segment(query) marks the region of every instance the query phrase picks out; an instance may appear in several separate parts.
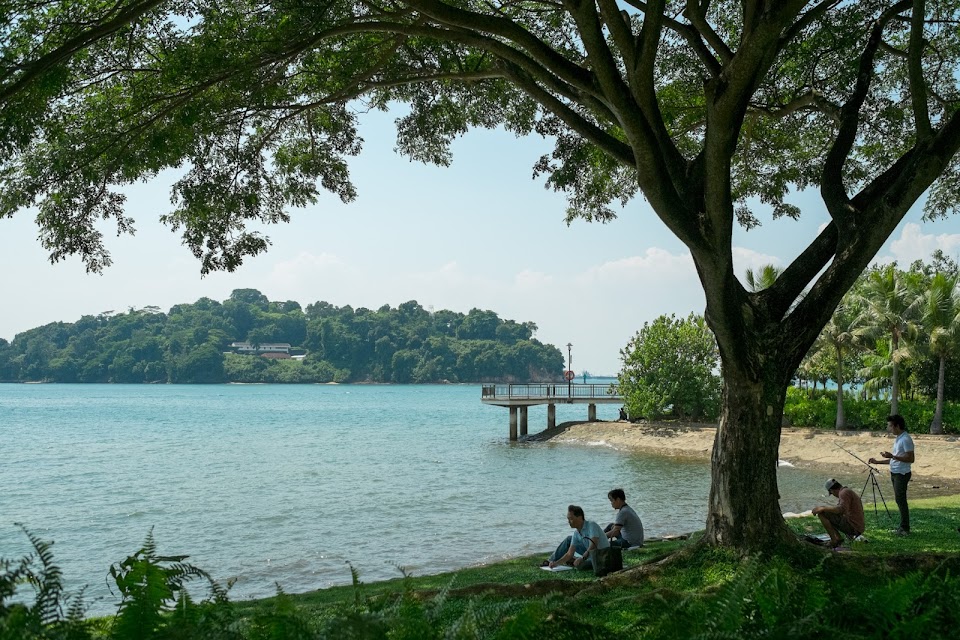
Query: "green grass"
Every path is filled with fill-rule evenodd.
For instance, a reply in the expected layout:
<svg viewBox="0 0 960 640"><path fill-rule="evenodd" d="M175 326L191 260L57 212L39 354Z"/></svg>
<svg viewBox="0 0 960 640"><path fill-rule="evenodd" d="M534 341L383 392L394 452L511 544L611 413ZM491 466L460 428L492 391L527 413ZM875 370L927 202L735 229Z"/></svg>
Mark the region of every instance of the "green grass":
<svg viewBox="0 0 960 640"><path fill-rule="evenodd" d="M501 629L519 617L532 616L536 621L527 637L685 637L762 636L769 632L771 637L815 637L824 631L843 632L846 637L917 637L900 621L913 614L922 620L927 637L951 637L960 610L932 604L930 593L948 585L955 592L960 585L949 577L960 570L960 496L914 500L911 505L913 535L904 539L890 533L898 516L892 504L893 522L875 522L872 506L868 504L866 542L838 553L811 546L797 550L792 558L742 559L726 551L695 545L695 541L656 543L625 555L625 572L601 581L584 572L543 573L537 566L542 554L431 576L400 578L385 582L327 589L286 597L315 620L332 621L360 600L375 604L406 597L438 608L435 622L449 631L471 610L494 611L492 628ZM792 518L787 524L798 534L822 532L817 518ZM273 605L271 599L236 604L245 616L261 615ZM679 551L684 558L649 569ZM844 628L847 620L859 621L860 631ZM876 611L872 602L886 603L891 612Z"/></svg>
<svg viewBox="0 0 960 640"><path fill-rule="evenodd" d="M904 539L890 534L893 522L876 523L871 508L868 514L867 542L838 553L811 545L799 545L775 556L741 558L729 551L697 544L697 535L689 541L660 542L624 554L625 570L599 581L589 572L572 571L552 573L538 569L543 554L428 576L400 576L396 579L366 584L356 573L354 585L234 603L223 599L196 604L182 599L156 601L158 591L143 592L144 602L126 604L128 622L136 622L137 611L158 606L166 612L151 629L119 625L114 618L39 624L14 626L16 607L5 609L0 601L0 638L155 639L178 638L225 638L251 640L383 638L392 640L479 639L690 638L953 638L960 622L960 496L914 500L911 505L913 535ZM817 518L809 517L788 520L789 527L798 534L821 532ZM144 570L164 566L165 559L154 555L151 565L136 565ZM197 598L204 591L202 581L187 585Z"/></svg>
<svg viewBox="0 0 960 640"><path fill-rule="evenodd" d="M890 513L889 519L882 504L878 505L879 516L875 515L873 504L865 504L866 528L865 536L870 542L863 544L857 543L851 544L850 553L860 555L886 556L908 554L943 554L960 552L960 496L949 496L910 500L912 536L898 537L891 532L899 522L898 510L892 500L887 503ZM788 525L799 534L824 532L817 517L788 519Z"/></svg>

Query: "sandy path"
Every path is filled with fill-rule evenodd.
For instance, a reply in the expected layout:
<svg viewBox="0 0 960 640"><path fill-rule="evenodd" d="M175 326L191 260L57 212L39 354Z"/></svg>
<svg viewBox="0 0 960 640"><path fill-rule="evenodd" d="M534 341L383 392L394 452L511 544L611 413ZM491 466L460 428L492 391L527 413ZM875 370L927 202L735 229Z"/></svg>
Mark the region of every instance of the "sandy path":
<svg viewBox="0 0 960 640"><path fill-rule="evenodd" d="M663 455L709 459L715 435L715 427L664 423L584 422L580 423L565 423L552 430L529 436L531 440L546 440L574 444L592 444L603 443L620 450L649 452ZM795 428L784 428L781 436L780 459L795 466L821 470L827 475L861 475L866 469L848 451L867 461L871 456L879 458L879 451L892 449L893 437L885 432L840 432ZM916 460L912 470L911 495L918 495L918 489L925 495L960 494L960 439L955 435L940 436L912 433L916 448ZM884 482L888 482L887 467L880 466Z"/></svg>

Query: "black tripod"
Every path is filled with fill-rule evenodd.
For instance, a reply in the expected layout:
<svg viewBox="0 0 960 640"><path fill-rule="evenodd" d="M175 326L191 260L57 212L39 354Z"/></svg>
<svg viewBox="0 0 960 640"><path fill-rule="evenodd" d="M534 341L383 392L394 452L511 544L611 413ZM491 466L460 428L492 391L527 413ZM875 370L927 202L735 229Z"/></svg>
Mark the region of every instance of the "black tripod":
<svg viewBox="0 0 960 640"><path fill-rule="evenodd" d="M892 518L891 514L883 497L879 483L876 477L879 472L877 468L865 461L855 454L848 450L838 444L833 444L850 455L867 467L868 471L868 475L860 495L861 501L868 485L872 487L872 493L875 516L876 521L879 523L879 516L877 502L878 495L887 515L888 523Z"/></svg>

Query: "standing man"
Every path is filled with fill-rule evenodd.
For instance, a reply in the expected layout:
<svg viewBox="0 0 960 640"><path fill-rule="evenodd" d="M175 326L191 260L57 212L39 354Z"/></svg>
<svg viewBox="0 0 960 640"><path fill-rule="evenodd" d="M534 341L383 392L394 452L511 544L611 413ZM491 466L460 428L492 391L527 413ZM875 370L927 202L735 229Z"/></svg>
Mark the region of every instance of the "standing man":
<svg viewBox="0 0 960 640"><path fill-rule="evenodd" d="M896 436L892 452L885 451L881 452L882 459L869 458L870 464L884 465L889 464L896 503L900 514L900 525L893 533L900 536L908 536L910 532L909 508L907 500L907 486L912 476L911 465L915 460L913 440L906 430L905 421L901 415L895 414L887 417L887 430Z"/></svg>
<svg viewBox="0 0 960 640"><path fill-rule="evenodd" d="M842 542L844 533L852 539L862 535L865 529L865 523L864 512L861 499L852 489L845 487L835 479L831 479L826 482L825 487L829 494L838 498L838 504L834 506L817 506L812 509L812 513L818 517L830 537L830 546L836 549Z"/></svg>
<svg viewBox="0 0 960 640"><path fill-rule="evenodd" d="M610 541L611 546L618 546L622 548L637 547L644 546L644 531L641 519L634 509L625 502L625 492L621 487L608 492L608 498L612 507L617 511L614 522L608 525L605 529L606 536Z"/></svg>
<svg viewBox="0 0 960 640"><path fill-rule="evenodd" d="M610 544L597 523L585 520L584 512L581 507L574 505L568 505L567 518L569 524L574 530L573 534L565 539L541 566L547 566L551 569L559 565L572 565L577 568L588 569L593 567L593 552L597 549L609 548ZM580 553L580 557L576 557L576 553Z"/></svg>

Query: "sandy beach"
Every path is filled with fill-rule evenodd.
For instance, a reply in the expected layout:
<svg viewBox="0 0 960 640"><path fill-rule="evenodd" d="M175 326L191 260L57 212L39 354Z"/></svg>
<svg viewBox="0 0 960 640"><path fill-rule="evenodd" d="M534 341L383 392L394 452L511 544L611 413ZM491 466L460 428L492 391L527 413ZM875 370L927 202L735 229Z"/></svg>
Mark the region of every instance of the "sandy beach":
<svg viewBox="0 0 960 640"><path fill-rule="evenodd" d="M554 429L529 436L529 440L545 440L576 445L591 445L604 444L615 449L691 458L709 459L716 431L715 426L651 422L631 423L623 421L604 422L572 422L559 425ZM893 437L885 432L831 431L797 428L783 428L779 456L783 464L823 471L826 476L835 476L845 483L863 477L866 469L851 453L867 461L871 456L879 458L879 451L892 449ZM916 461L912 468L911 495L916 497L934 495L960 494L960 438L956 435L934 435L911 432L916 448ZM883 482L889 483L886 466L879 466Z"/></svg>

